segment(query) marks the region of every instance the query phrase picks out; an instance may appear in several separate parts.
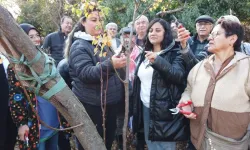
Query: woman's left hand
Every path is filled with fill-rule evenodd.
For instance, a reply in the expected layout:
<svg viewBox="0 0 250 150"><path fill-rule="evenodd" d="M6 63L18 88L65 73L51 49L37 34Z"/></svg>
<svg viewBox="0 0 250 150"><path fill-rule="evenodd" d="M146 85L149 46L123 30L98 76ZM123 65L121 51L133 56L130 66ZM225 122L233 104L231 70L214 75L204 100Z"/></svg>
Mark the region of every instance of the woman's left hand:
<svg viewBox="0 0 250 150"><path fill-rule="evenodd" d="M189 119L196 119L197 117L198 116L194 113L192 113L188 115L186 114L184 114L185 117Z"/></svg>
<svg viewBox="0 0 250 150"><path fill-rule="evenodd" d="M157 53L155 52L149 51L145 51L146 55L144 56L151 62L149 63L153 63L155 60L157 56Z"/></svg>

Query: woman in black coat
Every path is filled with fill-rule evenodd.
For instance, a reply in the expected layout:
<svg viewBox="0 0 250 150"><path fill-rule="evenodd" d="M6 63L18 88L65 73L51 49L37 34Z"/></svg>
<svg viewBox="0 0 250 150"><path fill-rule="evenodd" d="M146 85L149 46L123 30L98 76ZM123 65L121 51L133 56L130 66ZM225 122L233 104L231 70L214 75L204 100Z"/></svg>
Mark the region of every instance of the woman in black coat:
<svg viewBox="0 0 250 150"><path fill-rule="evenodd" d="M145 138L149 150L176 149L176 141L185 141L188 139L189 133L188 121L179 114L173 116L169 110L169 109L174 108L177 104L186 85L186 78L185 65L179 52L181 48L179 43L175 42L172 36L171 29L168 23L162 19L153 19L148 28L145 49L143 53L141 54L137 68L135 72L135 76L133 94L133 129L135 133L144 126Z"/></svg>
<svg viewBox="0 0 250 150"><path fill-rule="evenodd" d="M116 122L117 109L118 103L124 99L124 86L115 73L115 68L119 73L119 69L124 67L126 64L126 56L117 57L108 47L104 47L103 52L108 55L100 57L101 46L92 44L94 39L101 34L100 22L102 21L100 16L99 11L94 5L93 8L89 13L88 17L82 17L77 25L70 34L67 41L68 45L69 58L68 59L70 76L72 80L72 90L73 92L84 106L88 114L96 126L98 132L103 138L103 115L102 108L103 104L106 105L105 121L106 129L106 146L108 150L110 150L115 136ZM97 51L93 50L97 47ZM72 42L73 39L73 44L68 44ZM79 149L83 149L80 146Z"/></svg>

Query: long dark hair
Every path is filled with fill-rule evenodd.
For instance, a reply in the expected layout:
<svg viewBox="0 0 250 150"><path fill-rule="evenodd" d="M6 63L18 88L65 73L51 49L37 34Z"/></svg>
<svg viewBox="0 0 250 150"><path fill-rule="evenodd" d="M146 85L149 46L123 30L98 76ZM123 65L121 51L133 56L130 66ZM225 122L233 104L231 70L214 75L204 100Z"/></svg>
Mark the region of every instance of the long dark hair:
<svg viewBox="0 0 250 150"><path fill-rule="evenodd" d="M70 50L72 44L74 33L80 31L85 32L85 29L83 25L82 26L82 22L86 21L86 17L81 17L74 27L72 31L68 34L68 37L65 43L67 44L65 44L64 53L64 58L68 59Z"/></svg>
<svg viewBox="0 0 250 150"><path fill-rule="evenodd" d="M82 22L85 22L87 18L86 17L84 13L83 14L82 16L76 24L73 29L69 34L67 39L66 42L64 50L64 58L68 59L71 46L73 41L74 33L80 31L85 32L85 28L82 24ZM93 8L95 9L93 9L88 12L90 15L90 13L95 11L99 11L101 10L96 7Z"/></svg>
<svg viewBox="0 0 250 150"><path fill-rule="evenodd" d="M172 33L170 26L168 22L162 19L158 18L154 19L149 23L149 25L147 31L146 41L145 46L145 50L148 51L152 50L153 49L153 45L152 44L149 40L148 35L150 29L155 23L159 22L163 27L165 31L163 41L161 43L161 49L165 49L166 48L173 42L173 38Z"/></svg>

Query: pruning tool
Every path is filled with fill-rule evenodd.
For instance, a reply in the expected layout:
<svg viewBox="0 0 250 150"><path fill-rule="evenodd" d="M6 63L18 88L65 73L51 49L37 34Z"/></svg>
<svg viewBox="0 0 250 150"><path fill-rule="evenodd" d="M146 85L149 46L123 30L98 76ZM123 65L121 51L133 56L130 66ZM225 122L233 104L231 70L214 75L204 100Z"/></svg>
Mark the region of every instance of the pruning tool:
<svg viewBox="0 0 250 150"><path fill-rule="evenodd" d="M189 105L192 105L192 101L190 100L188 101L184 103L182 102L177 105L176 108L168 109L173 113L171 114L175 115L179 113L189 115L194 112L185 111L181 108Z"/></svg>

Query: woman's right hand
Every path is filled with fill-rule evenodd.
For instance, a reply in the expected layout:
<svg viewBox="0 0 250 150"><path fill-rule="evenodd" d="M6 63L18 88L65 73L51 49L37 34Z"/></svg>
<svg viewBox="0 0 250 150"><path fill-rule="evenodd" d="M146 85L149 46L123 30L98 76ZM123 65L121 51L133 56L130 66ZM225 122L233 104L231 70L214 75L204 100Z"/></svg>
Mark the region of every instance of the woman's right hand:
<svg viewBox="0 0 250 150"><path fill-rule="evenodd" d="M124 54L122 54L118 57L117 55L113 55L112 58L113 67L116 69L122 68L126 66L126 62L127 58Z"/></svg>
<svg viewBox="0 0 250 150"><path fill-rule="evenodd" d="M19 139L22 141L26 141L25 140L24 136L26 132L29 132L29 127L27 125L23 125L19 127L18 132Z"/></svg>
<svg viewBox="0 0 250 150"><path fill-rule="evenodd" d="M185 117L189 119L196 119L197 115L194 113L192 113L188 115L184 114Z"/></svg>
<svg viewBox="0 0 250 150"><path fill-rule="evenodd" d="M188 105L181 107L181 111L182 110L186 112L192 112L193 110L192 105ZM190 113L192 114L183 114L186 118L191 119L196 119L197 115L194 113ZM184 103L185 103L185 102L184 101Z"/></svg>

